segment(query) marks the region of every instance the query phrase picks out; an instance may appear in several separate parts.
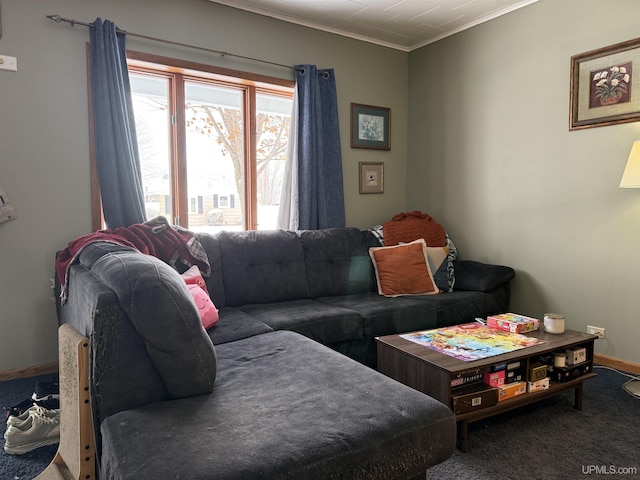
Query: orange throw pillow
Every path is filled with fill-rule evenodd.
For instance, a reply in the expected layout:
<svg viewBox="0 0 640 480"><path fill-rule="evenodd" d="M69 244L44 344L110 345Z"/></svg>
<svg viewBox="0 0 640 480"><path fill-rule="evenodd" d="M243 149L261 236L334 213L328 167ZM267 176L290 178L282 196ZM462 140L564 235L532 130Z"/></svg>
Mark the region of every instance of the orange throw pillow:
<svg viewBox="0 0 640 480"><path fill-rule="evenodd" d="M381 247L371 247L369 251L375 270L379 294L392 297L404 295L432 295L440 292L435 282L429 266L426 243L423 238L409 243L395 246Z"/></svg>

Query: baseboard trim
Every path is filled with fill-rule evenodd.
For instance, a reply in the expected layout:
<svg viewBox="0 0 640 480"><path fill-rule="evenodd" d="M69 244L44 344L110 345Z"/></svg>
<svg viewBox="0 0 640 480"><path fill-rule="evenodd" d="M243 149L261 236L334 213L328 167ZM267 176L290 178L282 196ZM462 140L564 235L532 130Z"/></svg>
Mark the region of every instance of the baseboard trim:
<svg viewBox="0 0 640 480"><path fill-rule="evenodd" d="M640 376L640 364L626 361L603 355L599 354L594 354L594 363L605 366L617 369L626 372L635 374Z"/></svg>
<svg viewBox="0 0 640 480"><path fill-rule="evenodd" d="M15 379L28 378L42 375L57 374L59 370L58 362L52 362L48 363L27 367L13 369L0 372L0 381L15 380Z"/></svg>

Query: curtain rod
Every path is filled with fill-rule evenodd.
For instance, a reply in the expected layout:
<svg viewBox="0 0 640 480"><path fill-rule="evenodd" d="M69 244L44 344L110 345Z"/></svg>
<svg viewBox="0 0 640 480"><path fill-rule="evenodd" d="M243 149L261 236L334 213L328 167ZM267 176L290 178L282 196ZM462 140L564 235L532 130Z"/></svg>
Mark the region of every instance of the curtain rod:
<svg viewBox="0 0 640 480"><path fill-rule="evenodd" d="M246 56L240 55L218 50L178 42L145 35L133 33L116 28L117 33L122 33L126 35L169 44L218 54L222 56L229 56L276 66L295 70L295 67L288 65L273 62ZM90 23L64 18L59 15L47 15L46 18L58 23L63 22L71 24L71 26L80 25L92 28L95 26Z"/></svg>

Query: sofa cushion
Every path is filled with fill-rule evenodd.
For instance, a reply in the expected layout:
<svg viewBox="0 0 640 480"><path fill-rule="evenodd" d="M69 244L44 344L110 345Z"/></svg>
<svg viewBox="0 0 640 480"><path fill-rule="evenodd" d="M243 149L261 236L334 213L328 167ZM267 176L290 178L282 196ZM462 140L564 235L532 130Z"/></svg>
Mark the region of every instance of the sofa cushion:
<svg viewBox="0 0 640 480"><path fill-rule="evenodd" d="M456 279L455 290L488 292L491 292L502 285L508 284L515 276L515 270L507 266L489 264L468 260L459 260L454 263L456 274Z"/></svg>
<svg viewBox="0 0 640 480"><path fill-rule="evenodd" d="M307 281L309 286L309 294L311 298L335 295L343 295L370 292L373 288L373 270L363 232L355 228L340 229L308 230L300 232L300 242L304 251Z"/></svg>
<svg viewBox="0 0 640 480"><path fill-rule="evenodd" d="M206 330L214 345L230 342L273 331L273 329L261 321L234 307L224 307L219 310L219 320L213 328Z"/></svg>
<svg viewBox="0 0 640 480"><path fill-rule="evenodd" d="M206 253L210 266L210 275L205 278L208 292L212 301L218 309L226 306L225 288L222 275L222 270L221 255L217 236L206 233L197 233L196 235Z"/></svg>
<svg viewBox="0 0 640 480"><path fill-rule="evenodd" d="M437 328L471 322L477 317L485 317L490 314L502 312L504 306L502 300L502 288L509 290L507 286L497 288L493 293L488 293L476 291L456 291L434 297L420 297L418 296L406 297L407 301L421 305L421 310L434 313L435 323L429 328ZM506 296L508 300L508 292Z"/></svg>
<svg viewBox="0 0 640 480"><path fill-rule="evenodd" d="M357 312L307 299L303 299L285 302L242 306L239 309L276 330L290 330L325 344L347 340L354 340L362 337L362 318Z"/></svg>
<svg viewBox="0 0 640 480"><path fill-rule="evenodd" d="M315 342L291 332L273 332L218 346L219 375L212 394L149 405L114 415L102 423L103 446L101 479L138 480L172 478L242 480L259 478L289 480L322 480L336 478L359 480L376 478L395 479L424 476L426 466L444 461L454 451L456 433L454 417L449 408L432 398L395 381Z"/></svg>
<svg viewBox="0 0 640 480"><path fill-rule="evenodd" d="M426 244L423 238L409 243L401 245L369 248L369 252L375 269L379 294L392 297L403 295L432 295L440 292L435 282L429 264Z"/></svg>
<svg viewBox="0 0 640 480"><path fill-rule="evenodd" d="M309 290L307 285L303 250L295 232L276 230L262 231L220 232L218 236L225 293L227 306L235 306L285 301L309 297Z"/></svg>
<svg viewBox="0 0 640 480"><path fill-rule="evenodd" d="M199 395L211 392L216 374L216 359L213 344L204 329L194 303L185 283L174 269L155 257L136 252L120 251L109 253L96 260L91 269L94 275L113 290L121 307L144 342L146 351L159 374L170 397L177 398Z"/></svg>
<svg viewBox="0 0 640 480"><path fill-rule="evenodd" d="M381 296L376 293L342 296L324 297L316 300L321 303L355 311L362 317L363 327L363 335L370 337L406 332L430 328L435 328L437 320L437 308L428 308L424 303L411 301L415 298L439 298L440 296L432 297L410 296L388 297Z"/></svg>

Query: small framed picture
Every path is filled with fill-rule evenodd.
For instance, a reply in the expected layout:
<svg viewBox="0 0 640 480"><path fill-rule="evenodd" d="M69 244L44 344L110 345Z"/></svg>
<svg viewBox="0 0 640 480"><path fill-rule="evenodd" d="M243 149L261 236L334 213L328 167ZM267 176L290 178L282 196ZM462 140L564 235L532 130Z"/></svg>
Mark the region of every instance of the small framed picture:
<svg viewBox="0 0 640 480"><path fill-rule="evenodd" d="M366 162L359 162L359 194L384 193L384 166L383 162L370 163Z"/></svg>
<svg viewBox="0 0 640 480"><path fill-rule="evenodd" d="M640 81L634 81L636 72L640 71L640 39L634 39L581 54L571 57L570 95L571 99L570 118L570 130L612 125L640 121Z"/></svg>
<svg viewBox="0 0 640 480"><path fill-rule="evenodd" d="M389 108L387 108L351 103L351 148L358 148L386 150L391 150L390 139L390 131L391 113Z"/></svg>

